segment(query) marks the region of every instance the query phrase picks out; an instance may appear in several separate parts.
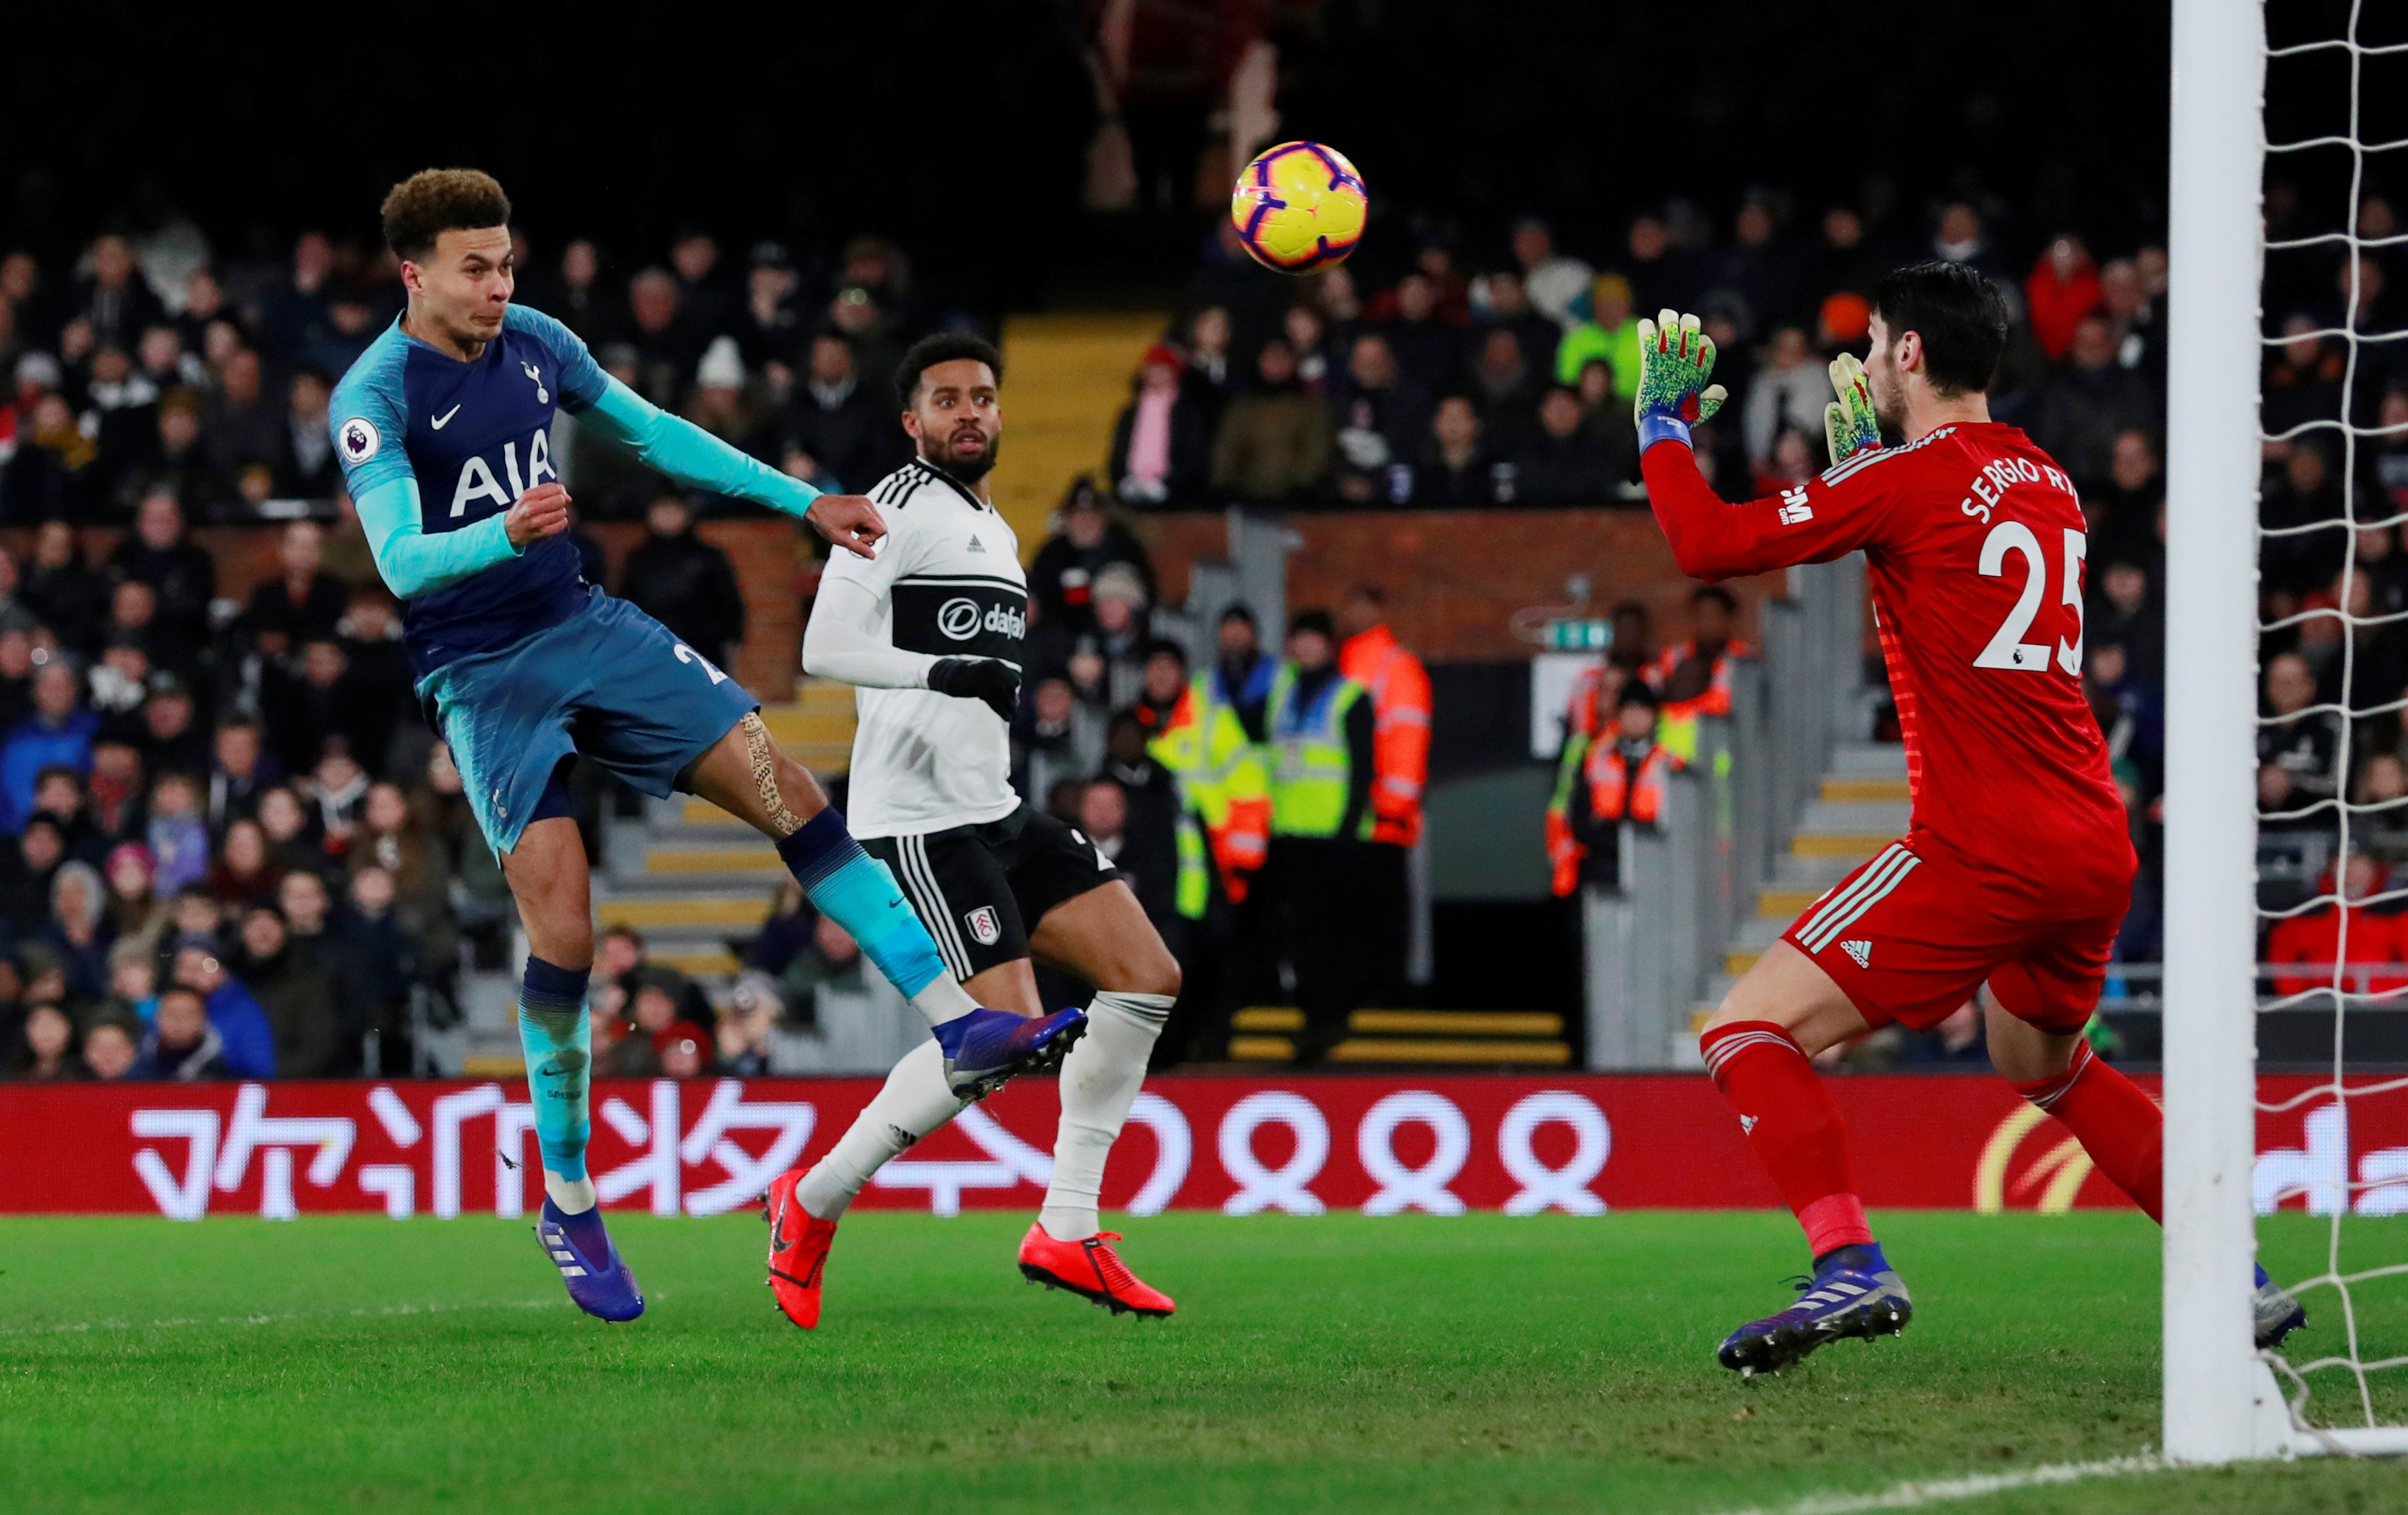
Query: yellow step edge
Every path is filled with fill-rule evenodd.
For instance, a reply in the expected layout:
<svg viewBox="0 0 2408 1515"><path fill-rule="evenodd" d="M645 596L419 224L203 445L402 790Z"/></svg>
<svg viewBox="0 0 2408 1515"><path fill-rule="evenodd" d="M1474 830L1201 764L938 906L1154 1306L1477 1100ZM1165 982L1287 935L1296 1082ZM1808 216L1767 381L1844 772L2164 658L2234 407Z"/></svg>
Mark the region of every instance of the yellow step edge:
<svg viewBox="0 0 2408 1515"><path fill-rule="evenodd" d="M1283 1036L1240 1036L1231 1037L1227 1054L1232 1061L1265 1061L1283 1062L1293 1061L1295 1049L1291 1040Z"/></svg>
<svg viewBox="0 0 2408 1515"><path fill-rule="evenodd" d="M1802 913L1826 893L1810 889L1791 889L1787 890L1765 890L1758 893L1758 917L1766 919L1791 919Z"/></svg>
<svg viewBox="0 0 2408 1515"><path fill-rule="evenodd" d="M1248 1032L1274 1032L1286 1033L1301 1031L1305 1024L1303 1012L1298 1008L1276 1007L1253 1007L1238 1009L1231 1018L1234 1030Z"/></svg>
<svg viewBox="0 0 2408 1515"><path fill-rule="evenodd" d="M1558 1037L1564 1033L1560 1015L1540 1012L1412 1010L1354 1010L1350 1019L1350 1029L1355 1033L1388 1035L1456 1036L1478 1036Z"/></svg>
<svg viewBox="0 0 2408 1515"><path fill-rule="evenodd" d="M1909 781L1902 778L1826 778L1821 784L1820 797L1827 802L1846 803L1911 802L1913 797Z"/></svg>
<svg viewBox="0 0 2408 1515"><path fill-rule="evenodd" d="M1326 1055L1329 1061L1369 1063L1414 1062L1418 1063L1569 1064L1570 1047L1561 1041L1484 1041L1438 1038L1417 1039L1383 1039L1353 1038L1339 1042Z"/></svg>
<svg viewBox="0 0 2408 1515"><path fill-rule="evenodd" d="M784 865L766 842L760 851L712 849L676 849L649 850L644 861L647 873L678 874L728 872L757 873L772 878L783 875Z"/></svg>
<svg viewBox="0 0 2408 1515"><path fill-rule="evenodd" d="M1749 971L1763 955L1758 951L1730 951L1726 954L1724 971L1735 977L1742 975Z"/></svg>
<svg viewBox="0 0 2408 1515"><path fill-rule="evenodd" d="M781 745L810 743L851 745L857 724L852 711L784 712L765 721L766 727Z"/></svg>
<svg viewBox="0 0 2408 1515"><path fill-rule="evenodd" d="M654 950L646 955L649 964L669 967L689 976L731 975L740 971L741 964L733 954L722 949Z"/></svg>
<svg viewBox="0 0 2408 1515"><path fill-rule="evenodd" d="M521 1054L470 1054L463 1060L461 1077L469 1079L483 1078L523 1077L526 1065Z"/></svg>
<svg viewBox="0 0 2408 1515"><path fill-rule="evenodd" d="M1802 834L1793 837L1790 850L1793 856L1826 858L1868 858L1897 840L1896 834L1884 834L1879 836L1831 834Z"/></svg>
<svg viewBox="0 0 2408 1515"><path fill-rule="evenodd" d="M693 926L720 927L730 930L756 929L767 916L770 901L766 889L758 898L681 897L606 901L596 908L596 918L604 926L624 923L637 927Z"/></svg>

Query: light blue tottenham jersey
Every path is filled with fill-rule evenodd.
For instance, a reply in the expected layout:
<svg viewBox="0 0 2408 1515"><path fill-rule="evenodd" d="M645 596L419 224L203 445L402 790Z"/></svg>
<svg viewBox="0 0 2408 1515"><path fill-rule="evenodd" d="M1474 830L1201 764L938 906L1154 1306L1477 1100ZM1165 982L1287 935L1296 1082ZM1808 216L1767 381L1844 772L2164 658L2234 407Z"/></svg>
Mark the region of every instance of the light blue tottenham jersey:
<svg viewBox="0 0 2408 1515"><path fill-rule="evenodd" d="M417 479L419 528L427 537L466 531L506 512L521 494L559 475L551 454L550 429L557 407L582 413L603 396L609 380L579 338L555 320L523 307L509 307L500 335L474 361L461 362L392 326L371 344L337 384L329 409L336 449L355 501L406 477ZM538 541L450 583L408 597L405 612L406 645L420 676L461 655L493 650L566 619L586 598L577 549L565 536Z"/></svg>
<svg viewBox="0 0 2408 1515"><path fill-rule="evenodd" d="M689 422L668 415L600 369L577 336L548 316L512 305L500 333L474 361L460 362L394 327L382 334L342 378L330 403L329 429L380 571L405 606L406 645L420 678L455 658L505 647L563 621L590 601L575 548L564 536L546 538L520 551L508 538L504 516L521 494L558 477L548 433L556 409L565 407L596 437L683 485L804 517L821 492L747 455Z"/></svg>

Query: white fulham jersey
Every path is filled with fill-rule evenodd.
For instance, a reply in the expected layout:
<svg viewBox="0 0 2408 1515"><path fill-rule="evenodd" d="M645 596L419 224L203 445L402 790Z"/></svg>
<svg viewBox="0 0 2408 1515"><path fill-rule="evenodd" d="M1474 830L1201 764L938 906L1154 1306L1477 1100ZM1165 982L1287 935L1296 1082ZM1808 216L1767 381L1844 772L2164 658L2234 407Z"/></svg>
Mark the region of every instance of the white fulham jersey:
<svg viewBox="0 0 2408 1515"><path fill-rule="evenodd" d="M880 600L879 613L864 630L870 638L911 653L998 658L1021 669L1028 593L1013 532L996 512L943 472L916 458L868 492L889 529L873 560L838 551L825 570L826 578L861 583ZM878 837L915 835L1001 820L1021 804L1010 784L1009 727L984 702L924 690L857 688L858 726L853 750L847 822L854 836Z"/></svg>

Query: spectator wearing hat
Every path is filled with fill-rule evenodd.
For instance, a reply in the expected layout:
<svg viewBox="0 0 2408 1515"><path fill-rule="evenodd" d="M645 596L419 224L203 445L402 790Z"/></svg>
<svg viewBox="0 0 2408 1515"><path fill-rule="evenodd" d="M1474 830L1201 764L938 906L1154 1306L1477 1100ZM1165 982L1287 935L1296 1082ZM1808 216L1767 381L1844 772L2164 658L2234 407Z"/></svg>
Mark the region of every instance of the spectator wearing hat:
<svg viewBox="0 0 2408 1515"><path fill-rule="evenodd" d="M1182 382L1186 364L1178 350L1165 343L1156 343L1140 361L1135 394L1116 422L1110 465L1119 498L1129 504L1189 503L1199 499L1209 474L1211 434L1211 401Z"/></svg>
<svg viewBox="0 0 2408 1515"><path fill-rule="evenodd" d="M1613 376L1615 393L1627 398L1637 394L1638 351L1631 281L1618 273L1598 276L1586 301L1590 317L1569 327L1553 357L1553 373L1558 382L1576 385L1584 367L1593 361L1604 360Z"/></svg>
<svg viewBox="0 0 2408 1515"><path fill-rule="evenodd" d="M1096 576L1111 564L1126 564L1137 571L1150 597L1154 579L1145 550L1126 526L1112 518L1092 481L1082 475L1072 486L1057 519L1056 530L1039 546L1027 573L1031 599L1037 607L1039 631L1048 637L1073 637L1093 629L1092 593Z"/></svg>
<svg viewBox="0 0 2408 1515"><path fill-rule="evenodd" d="M0 917L4 917L7 936L14 941L32 941L45 929L50 907L50 884L57 870L69 859L64 830L53 817L36 815L13 842L0 845Z"/></svg>
<svg viewBox="0 0 2408 1515"><path fill-rule="evenodd" d="M788 383L797 361L803 328L793 300L800 281L788 249L775 240L755 242L749 253L744 302L728 326L747 366L757 371L783 370ZM770 380L773 390L785 388L774 375Z"/></svg>
<svg viewBox="0 0 2408 1515"><path fill-rule="evenodd" d="M1334 433L1327 407L1298 382L1296 356L1283 338L1267 341L1257 353L1254 382L1230 403L1214 441L1211 475L1214 493L1254 504L1273 505L1312 497L1320 492L1327 478ZM1500 331L1495 335L1512 348L1511 334Z"/></svg>
<svg viewBox="0 0 2408 1515"><path fill-rule="evenodd" d="M149 771L154 774L174 769L190 775L207 771L210 755L207 736L196 725L194 703L189 685L175 673L161 671L150 674L133 736Z"/></svg>
<svg viewBox="0 0 2408 1515"><path fill-rule="evenodd" d="M1237 714L1250 739L1257 743L1264 741L1264 717L1269 692L1281 662L1262 648L1258 622L1249 606L1235 602L1223 610L1216 630L1215 658L1209 677L1208 693L1214 701L1229 706Z"/></svg>
<svg viewBox="0 0 2408 1515"><path fill-rule="evenodd" d="M1125 709L1139 698L1143 683L1143 665L1152 642L1148 611L1150 593L1144 578L1132 564L1117 563L1107 565L1096 578L1091 598L1094 623L1091 637L1094 651L1105 661L1108 694L1103 702L1108 709Z"/></svg>
<svg viewBox="0 0 2408 1515"><path fill-rule="evenodd" d="M1616 700L1612 725L1594 739L1584 736L1568 743L1562 762L1561 804L1565 805L1580 883L1609 890L1619 889L1620 833L1627 825L1651 830L1660 823L1670 777L1683 766L1680 759L1656 741L1658 698L1643 680L1624 681Z"/></svg>

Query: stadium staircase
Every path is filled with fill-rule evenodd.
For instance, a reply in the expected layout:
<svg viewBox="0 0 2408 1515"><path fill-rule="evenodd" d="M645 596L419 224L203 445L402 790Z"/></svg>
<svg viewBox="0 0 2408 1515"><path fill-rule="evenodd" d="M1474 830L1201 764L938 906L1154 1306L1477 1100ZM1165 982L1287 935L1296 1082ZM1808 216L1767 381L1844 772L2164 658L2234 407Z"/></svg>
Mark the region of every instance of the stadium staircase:
<svg viewBox="0 0 2408 1515"><path fill-rule="evenodd" d="M1721 972L1711 980L1698 1014L1710 1012L1740 975L1744 974L1803 910L1846 874L1906 833L1911 805L1903 747L1895 744L1844 743L1835 747L1816 795L1806 803L1794 827L1786 851L1776 858L1771 877L1757 888L1754 913L1742 918L1726 946Z"/></svg>
<svg viewBox="0 0 2408 1515"><path fill-rule="evenodd" d="M1139 360L1168 323L1161 311L1134 312L1060 312L1016 316L1006 322L1002 344L1008 377L1006 402L1007 440L993 479L996 507L1021 540L1025 556L1031 554L1045 534L1047 521L1079 473L1104 474L1116 419L1128 397Z"/></svg>
<svg viewBox="0 0 2408 1515"><path fill-rule="evenodd" d="M1326 1062L1365 1065L1400 1064L1501 1066L1567 1066L1572 1059L1562 1015L1541 1012L1390 1009L1358 1009L1350 1015L1349 1035L1326 1051ZM1233 1063L1289 1062L1296 1056L1295 1035L1305 1029L1304 1012L1289 1007L1251 1007L1236 1011L1227 1055Z"/></svg>
<svg viewBox="0 0 2408 1515"><path fill-rule="evenodd" d="M608 828L605 865L595 873L595 916L599 927L628 924L643 934L650 961L688 974L717 997L740 966L728 942L753 935L767 917L777 883L787 875L773 847L754 830L706 801L679 795L665 801L649 801L642 822L621 822ZM763 707L764 721L784 750L816 775L832 778L847 771L855 721L853 690L838 682L804 679L792 704ZM491 992L468 993L464 1074L483 1077L512 1075L523 1069L516 1029L513 982L505 975L488 975Z"/></svg>

